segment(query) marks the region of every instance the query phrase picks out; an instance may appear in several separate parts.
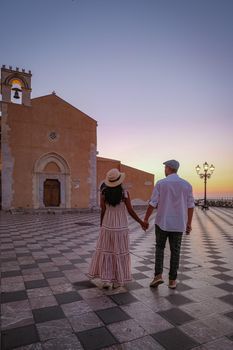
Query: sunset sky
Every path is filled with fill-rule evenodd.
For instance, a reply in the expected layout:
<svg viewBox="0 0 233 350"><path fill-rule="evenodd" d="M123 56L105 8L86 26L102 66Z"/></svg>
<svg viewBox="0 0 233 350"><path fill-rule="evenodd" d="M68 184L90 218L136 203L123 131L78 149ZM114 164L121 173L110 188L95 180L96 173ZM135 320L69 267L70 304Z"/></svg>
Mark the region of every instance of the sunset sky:
<svg viewBox="0 0 233 350"><path fill-rule="evenodd" d="M201 167L205 161L214 164L216 168L212 177L208 182L208 195L213 196L233 196L233 0L48 0L22 0L18 2L11 0L0 0L1 30L0 63L31 70L33 74L32 87L32 97L50 94L54 89L58 95L98 121L98 150L100 156L118 159L126 164L155 174L155 180L163 178L163 161L174 158L181 162L179 174L192 183L196 197L203 197L203 181L196 175L195 167L198 163Z"/></svg>

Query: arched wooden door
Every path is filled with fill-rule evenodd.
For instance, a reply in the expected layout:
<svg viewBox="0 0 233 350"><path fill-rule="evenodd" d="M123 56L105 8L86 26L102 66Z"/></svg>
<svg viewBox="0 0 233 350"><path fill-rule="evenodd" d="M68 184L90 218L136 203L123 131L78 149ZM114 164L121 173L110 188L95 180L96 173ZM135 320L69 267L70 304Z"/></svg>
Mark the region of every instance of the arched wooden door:
<svg viewBox="0 0 233 350"><path fill-rule="evenodd" d="M44 183L44 203L45 207L56 207L60 206L60 184L59 180L55 179L46 179L46 180Z"/></svg>

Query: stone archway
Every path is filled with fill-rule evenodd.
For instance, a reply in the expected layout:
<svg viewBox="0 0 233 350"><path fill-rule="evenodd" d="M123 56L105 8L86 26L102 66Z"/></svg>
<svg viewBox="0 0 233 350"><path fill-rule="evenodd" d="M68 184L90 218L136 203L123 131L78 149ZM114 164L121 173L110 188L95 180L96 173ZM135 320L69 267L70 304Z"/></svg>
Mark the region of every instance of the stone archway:
<svg viewBox="0 0 233 350"><path fill-rule="evenodd" d="M70 182L70 170L68 164L64 158L58 154L54 153L48 153L39 158L35 163L34 167L33 184L33 198L34 208L38 209L39 208L52 207L69 208L71 207L70 202L71 183Z"/></svg>

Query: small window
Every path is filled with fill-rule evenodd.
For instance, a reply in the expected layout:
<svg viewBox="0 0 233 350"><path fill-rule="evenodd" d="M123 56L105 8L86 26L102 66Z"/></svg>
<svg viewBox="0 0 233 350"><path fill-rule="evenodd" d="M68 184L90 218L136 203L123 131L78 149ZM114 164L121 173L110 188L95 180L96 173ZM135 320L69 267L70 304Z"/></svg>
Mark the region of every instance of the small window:
<svg viewBox="0 0 233 350"><path fill-rule="evenodd" d="M48 136L50 141L54 141L57 140L58 136L58 135L55 131L51 131L49 134L49 136Z"/></svg>

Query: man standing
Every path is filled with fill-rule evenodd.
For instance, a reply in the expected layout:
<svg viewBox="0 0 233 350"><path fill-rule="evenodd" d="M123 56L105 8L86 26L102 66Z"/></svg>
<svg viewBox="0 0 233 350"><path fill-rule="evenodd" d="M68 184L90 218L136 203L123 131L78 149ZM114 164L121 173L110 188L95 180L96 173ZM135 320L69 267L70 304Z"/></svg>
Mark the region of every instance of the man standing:
<svg viewBox="0 0 233 350"><path fill-rule="evenodd" d="M156 248L155 261L155 275L153 280L150 284L150 287L155 287L164 282L162 276L163 269L164 251L167 239L168 237L171 253L170 260L169 283L169 288L176 289L176 281L179 264L182 235L184 231L188 234L190 233L192 228L191 225L195 203L192 192L192 186L186 181L178 176L177 173L179 166L179 162L175 160L170 160L163 163L165 166L165 172L166 178L158 181L155 186L152 195L144 220L148 225L148 220L154 209L157 208L157 214L155 220Z"/></svg>

